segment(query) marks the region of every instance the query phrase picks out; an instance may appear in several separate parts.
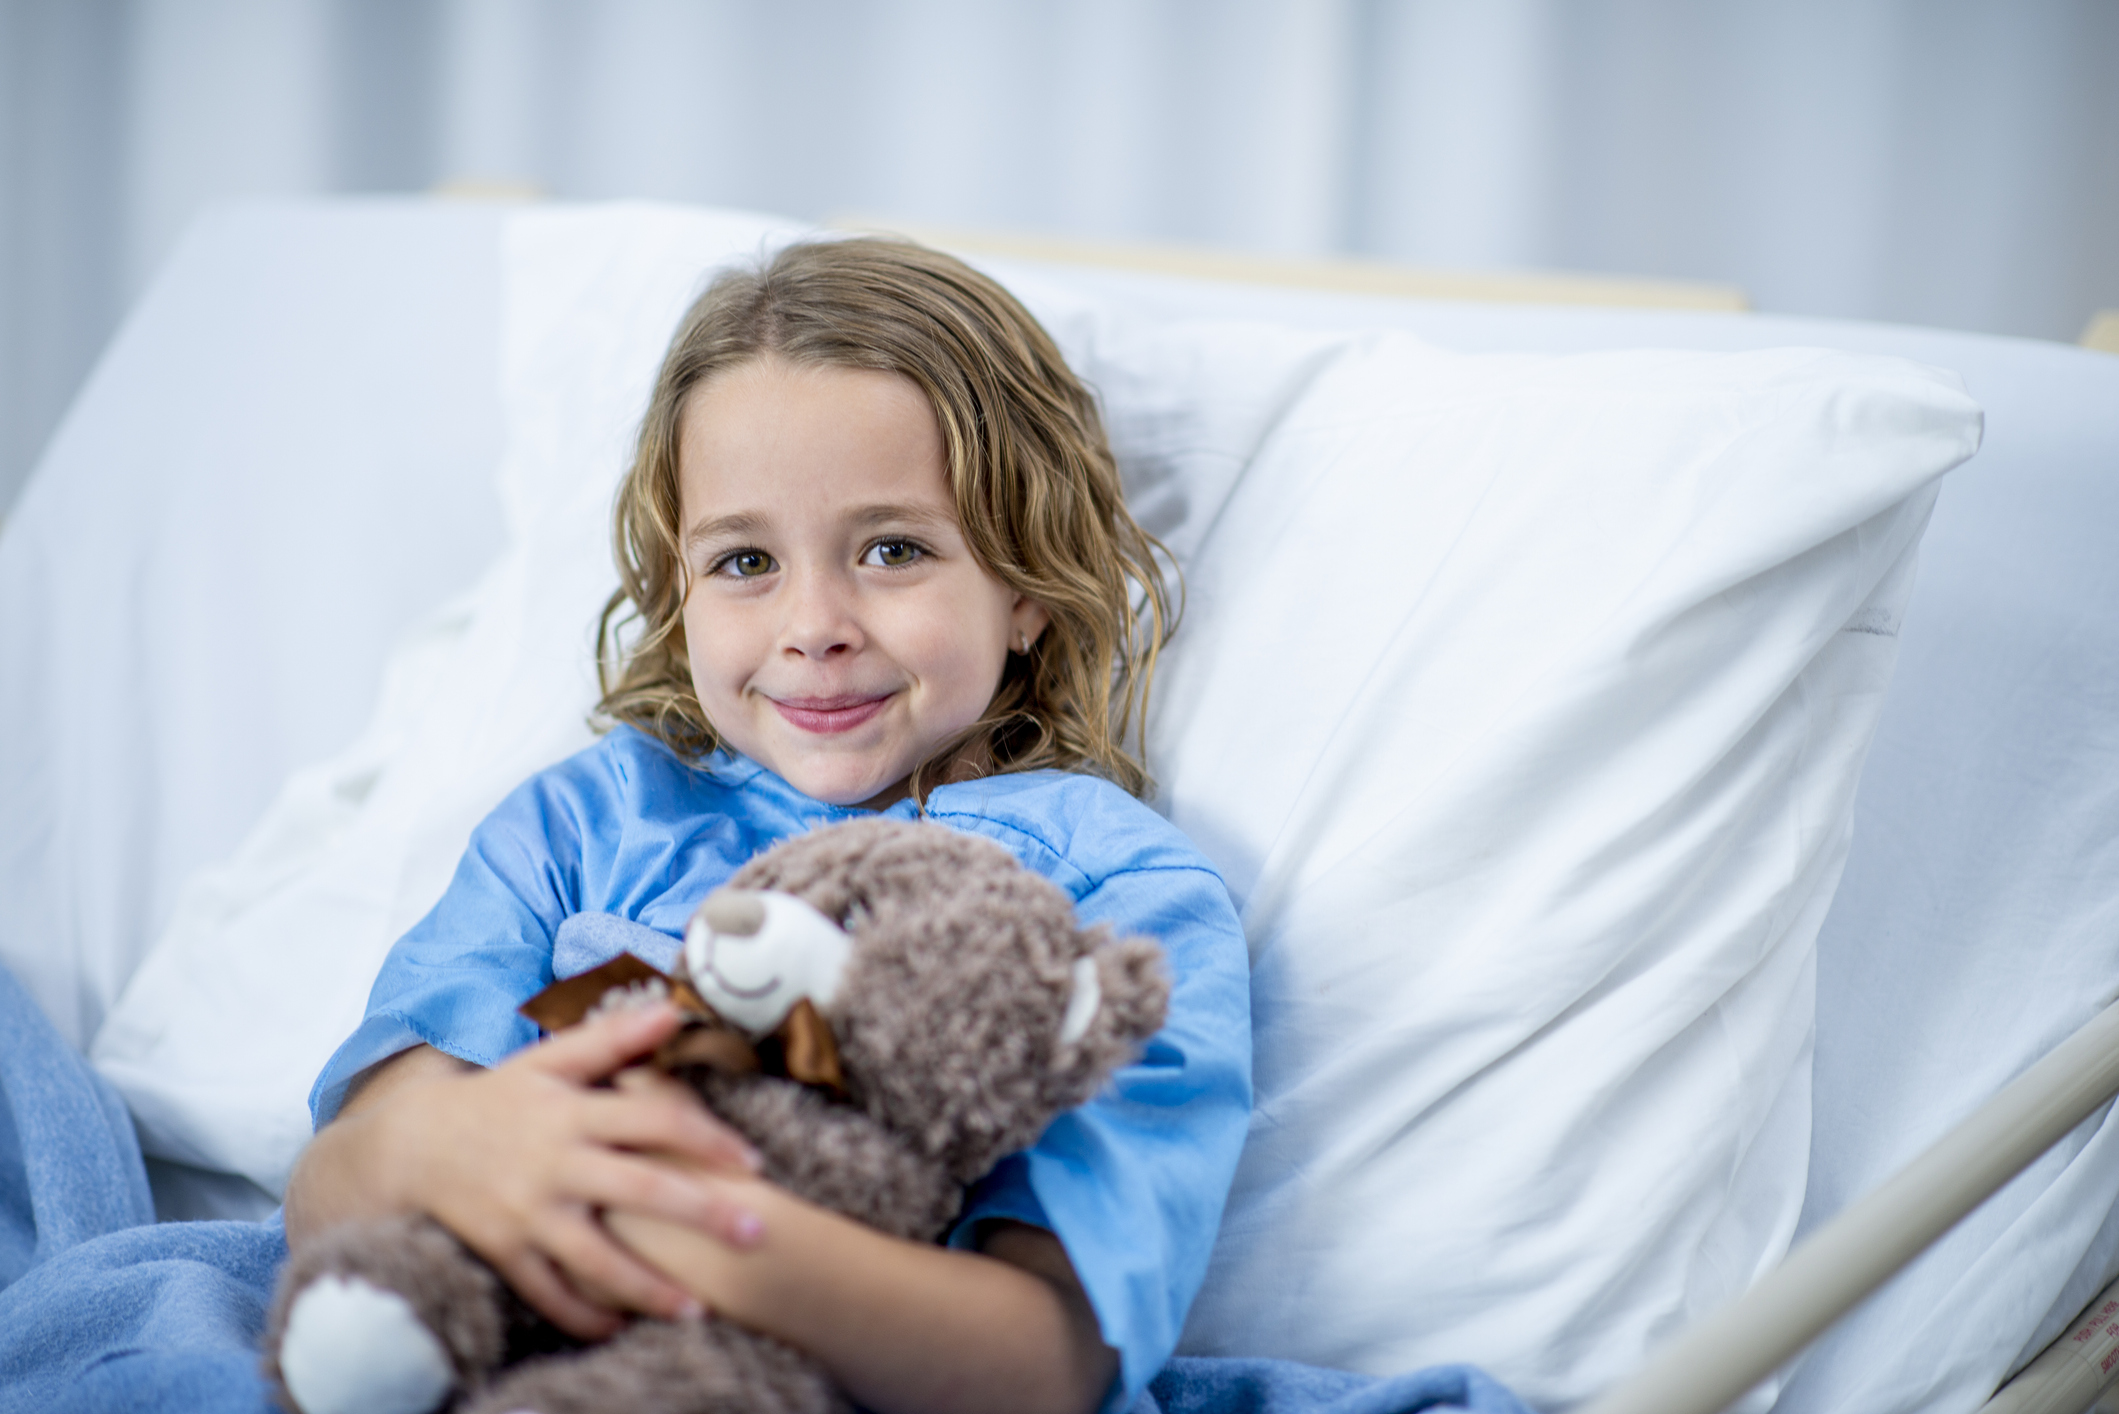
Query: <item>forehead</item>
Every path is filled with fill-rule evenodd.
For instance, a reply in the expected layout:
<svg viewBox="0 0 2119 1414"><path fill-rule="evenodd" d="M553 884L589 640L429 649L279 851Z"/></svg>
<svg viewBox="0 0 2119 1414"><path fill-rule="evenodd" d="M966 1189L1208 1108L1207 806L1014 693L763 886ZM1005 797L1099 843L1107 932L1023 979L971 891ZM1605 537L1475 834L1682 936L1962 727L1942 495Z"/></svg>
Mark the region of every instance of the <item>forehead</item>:
<svg viewBox="0 0 2119 1414"><path fill-rule="evenodd" d="M884 500L951 506L943 440L932 408L924 392L905 375L876 370L797 365L768 357L721 372L696 387L687 398L680 417L678 471L685 518L780 507L790 509Z"/></svg>

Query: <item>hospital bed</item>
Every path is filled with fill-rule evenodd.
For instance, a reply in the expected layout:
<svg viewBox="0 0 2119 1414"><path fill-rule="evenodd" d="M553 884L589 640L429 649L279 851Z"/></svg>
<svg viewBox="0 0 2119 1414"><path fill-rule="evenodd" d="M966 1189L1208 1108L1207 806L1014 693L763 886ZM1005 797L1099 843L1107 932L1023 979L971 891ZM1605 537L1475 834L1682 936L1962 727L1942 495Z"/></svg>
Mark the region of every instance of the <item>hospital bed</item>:
<svg viewBox="0 0 2119 1414"><path fill-rule="evenodd" d="M153 1011L143 986L225 996L198 950L151 968L174 923L211 916L213 870L255 843L261 817L328 832L360 788L360 742L382 773L398 739L376 736L387 669L446 647L524 526L523 485L493 471L522 452L523 314L508 282L516 209L411 201L233 208L202 221L122 329L0 532L0 956L72 1039L135 1095L163 1217L259 1216L274 1204L270 1173L160 1141L154 1089L125 1070L187 1016L131 1022L131 1051L109 1040L111 1016ZM1985 413L1984 446L1942 482L1907 603L1849 632L1896 639L1896 660L1852 806L1852 845L1813 946L1815 1031L1784 1042L1803 1083L1799 1188L1778 1193L1788 1221L1758 1239L1774 1260L1896 1172L2119 997L2119 406L2119 358L2032 341L1729 312L1420 299L1077 262L986 256L1075 350L1110 347L1114 317L1134 357L1169 328L1271 329L1306 370L1339 331L1404 331L1462 355L1667 349L1729 354L1799 345L1954 369ZM1749 1399L1789 1414L1971 1410L2078 1323L2119 1273L2119 1138L2102 1105ZM1148 461L1175 412L1147 404L1134 416L1118 358L1101 384L1120 445ZM237 1033L290 1025L288 1015L196 1015L187 1023ZM1211 639L1217 598L1240 594L1205 573L1194 620ZM1704 1314L1685 1307L1638 1334L1652 1351ZM1179 510L1162 527L1183 558L1203 530ZM278 1000L296 1025L330 1030L296 993ZM1333 1363L1329 1334L1282 1352ZM1165 723L1178 780L1187 780L1184 735ZM1468 1352L1512 1377L1505 1344ZM1179 673L1174 711L1206 689ZM583 455L620 456L608 430ZM346 983L316 958L318 991ZM1556 1337L1535 1327L1519 1333L1524 1350ZM1712 1304L1752 1283L1748 1267Z"/></svg>

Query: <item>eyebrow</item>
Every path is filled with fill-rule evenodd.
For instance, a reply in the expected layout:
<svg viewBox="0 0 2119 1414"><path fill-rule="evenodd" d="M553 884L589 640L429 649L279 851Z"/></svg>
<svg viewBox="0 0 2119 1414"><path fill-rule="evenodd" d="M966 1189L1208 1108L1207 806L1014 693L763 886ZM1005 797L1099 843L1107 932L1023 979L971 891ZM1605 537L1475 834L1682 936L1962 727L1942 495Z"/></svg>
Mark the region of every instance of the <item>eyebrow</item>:
<svg viewBox="0 0 2119 1414"><path fill-rule="evenodd" d="M856 526L862 528L893 524L938 527L954 527L955 515L908 503L877 503L855 509L848 518ZM690 528L683 537L683 546L687 553L707 541L760 538L768 530L768 521L763 517L747 511L701 521Z"/></svg>
<svg viewBox="0 0 2119 1414"><path fill-rule="evenodd" d="M683 547L687 552L709 540L755 538L766 530L766 522L762 517L749 513L737 513L699 522L690 528L683 537Z"/></svg>
<svg viewBox="0 0 2119 1414"><path fill-rule="evenodd" d="M854 524L864 527L905 522L923 526L953 527L956 521L953 512L941 512L930 508L904 503L879 503L859 508L853 512L850 518Z"/></svg>

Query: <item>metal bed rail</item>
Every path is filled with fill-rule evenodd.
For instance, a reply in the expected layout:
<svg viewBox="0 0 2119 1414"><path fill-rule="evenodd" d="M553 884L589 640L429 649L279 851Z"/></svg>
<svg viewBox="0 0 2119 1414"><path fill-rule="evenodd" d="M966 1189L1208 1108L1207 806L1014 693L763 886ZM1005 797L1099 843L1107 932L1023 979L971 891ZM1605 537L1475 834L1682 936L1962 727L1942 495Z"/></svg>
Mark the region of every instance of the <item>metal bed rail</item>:
<svg viewBox="0 0 2119 1414"><path fill-rule="evenodd" d="M1719 1414L1798 1352L2119 1091L2119 1003L2105 1009L1884 1184L1821 1227L1740 1298L1672 1343L1633 1376L1582 1408L1579 1414ZM2001 1391L1981 1414L2082 1414L2119 1372L2119 1362L2106 1347L2088 1361L2072 1349L2119 1337L2119 1309L2102 1315L2103 1302L2119 1300L2116 1283L2069 1330ZM2093 1315L2111 1332L2074 1339Z"/></svg>

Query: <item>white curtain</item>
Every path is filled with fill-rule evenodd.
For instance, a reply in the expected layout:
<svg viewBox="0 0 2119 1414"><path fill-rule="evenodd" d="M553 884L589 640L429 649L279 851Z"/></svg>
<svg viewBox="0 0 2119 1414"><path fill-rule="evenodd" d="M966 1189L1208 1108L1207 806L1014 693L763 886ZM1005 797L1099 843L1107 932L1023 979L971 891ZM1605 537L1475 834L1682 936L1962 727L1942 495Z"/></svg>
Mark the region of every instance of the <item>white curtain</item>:
<svg viewBox="0 0 2119 1414"><path fill-rule="evenodd" d="M202 205L233 196L422 191L448 180L523 184L562 199L646 195L823 217L851 211L913 221L1477 267L1542 267L1736 282L1766 311L1905 321L2072 340L2095 307L2119 305L2119 3L2109 0L451 0L0 0L0 509L5 507L114 324Z"/></svg>

